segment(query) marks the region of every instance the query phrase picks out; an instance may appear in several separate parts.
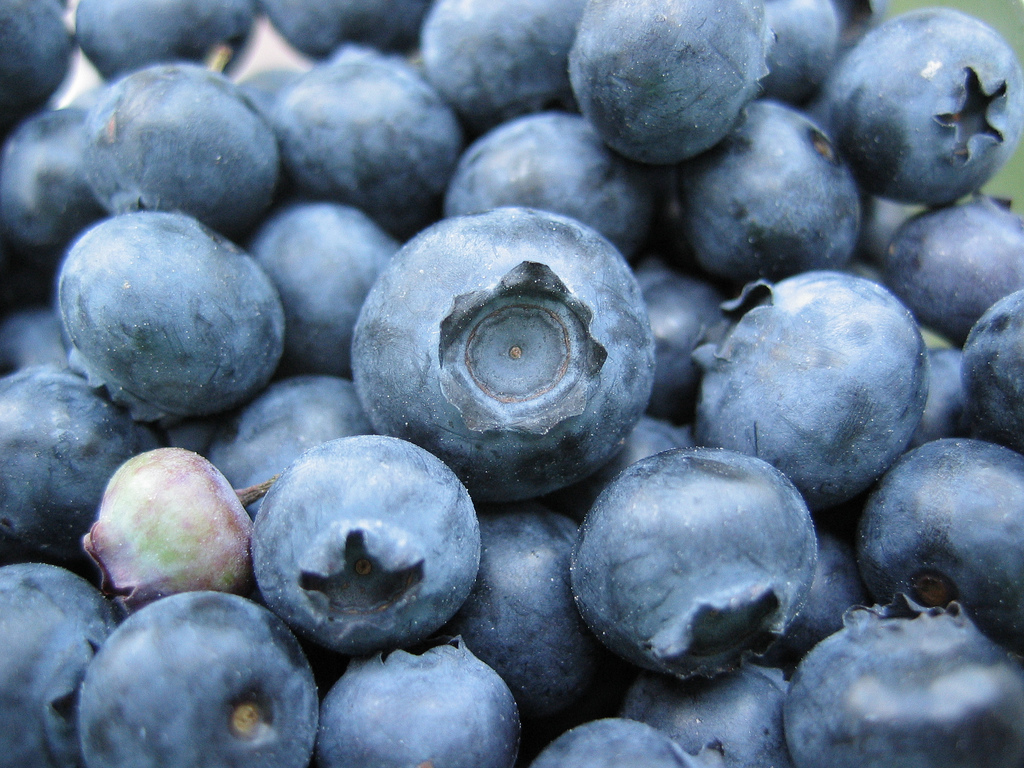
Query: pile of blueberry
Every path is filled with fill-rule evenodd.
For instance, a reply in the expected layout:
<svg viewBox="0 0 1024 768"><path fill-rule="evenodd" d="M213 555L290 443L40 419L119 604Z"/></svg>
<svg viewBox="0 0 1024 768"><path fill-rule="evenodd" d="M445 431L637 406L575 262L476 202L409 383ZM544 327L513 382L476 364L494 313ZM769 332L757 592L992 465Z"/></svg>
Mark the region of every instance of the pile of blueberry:
<svg viewBox="0 0 1024 768"><path fill-rule="evenodd" d="M1024 219L982 188L1012 157L1024 131L1024 71L1011 46L986 22L944 7L888 15L885 2L858 0L62 0L0 1L0 768L662 768L1022 768L1024 756ZM261 28L282 38L309 66L241 75L236 68ZM66 104L58 94L77 55L104 79Z"/></svg>

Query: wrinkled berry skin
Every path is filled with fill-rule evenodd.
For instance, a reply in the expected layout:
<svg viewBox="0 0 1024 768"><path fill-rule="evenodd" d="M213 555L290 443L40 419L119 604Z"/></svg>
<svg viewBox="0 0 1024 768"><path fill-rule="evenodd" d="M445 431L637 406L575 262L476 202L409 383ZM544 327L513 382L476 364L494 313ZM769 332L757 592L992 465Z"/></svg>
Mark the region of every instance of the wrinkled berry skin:
<svg viewBox="0 0 1024 768"><path fill-rule="evenodd" d="M783 708L787 743L796 768L904 768L909 765L936 768L1008 768L1019 766L1024 752L1024 676L1018 663L976 629L954 602L947 611L935 609L925 612L901 599L888 608L859 608L846 615L845 627L818 644L797 667Z"/></svg>
<svg viewBox="0 0 1024 768"><path fill-rule="evenodd" d="M85 165L88 179L97 198L111 214L140 210L183 212L231 238L246 234L259 220L272 201L279 174L279 152L273 131L229 79L195 64L154 64L132 72L104 88L91 108L86 123L87 142Z"/></svg>
<svg viewBox="0 0 1024 768"><path fill-rule="evenodd" d="M740 451L764 459L785 473L801 491L812 510L833 506L866 489L905 450L921 418L927 397L927 359L923 340L911 313L885 288L869 280L840 272L807 272L773 284L749 285L744 297L751 302L763 291L764 302L750 308L719 345L703 345L694 352L704 371L695 424L696 443Z"/></svg>
<svg viewBox="0 0 1024 768"><path fill-rule="evenodd" d="M318 768L345 768L358 765L367 768L403 768L407 766L448 766L452 768L511 768L515 763L519 743L520 723L513 694L495 671L478 659L458 637L418 653L400 650L351 660L340 680L327 692L322 704L316 752Z"/></svg>
<svg viewBox="0 0 1024 768"><path fill-rule="evenodd" d="M219 471L203 457L185 449L171 447L144 452L125 462L110 478L99 507L98 518L82 542L85 549L101 569L106 593L118 595L126 609L133 610L167 595L185 591L212 590L247 595L254 584L250 551L251 521L233 488Z"/></svg>
<svg viewBox="0 0 1024 768"><path fill-rule="evenodd" d="M999 443L1024 454L1024 288L1008 295L993 304L979 319L970 332L962 350L961 368L965 402L965 419L971 436Z"/></svg>
<svg viewBox="0 0 1024 768"><path fill-rule="evenodd" d="M423 232L400 249L368 294L357 322L352 349L355 387L377 432L411 440L448 462L476 500L510 501L540 495L588 475L608 460L645 409L653 381L653 339L639 288L620 252L594 230L568 218L531 209L501 208L490 212L444 219Z"/></svg>
<svg viewBox="0 0 1024 768"><path fill-rule="evenodd" d="M942 7L915 10L889 19L871 31L837 64L826 81L814 112L820 116L865 192L905 202L932 205L946 204L977 190L1012 156L1024 128L1024 74L1012 48L988 24L958 11Z"/></svg>
<svg viewBox="0 0 1024 768"><path fill-rule="evenodd" d="M815 571L816 541L808 508L791 482L765 461L731 451L699 448L669 450L636 462L619 474L602 492L580 528L571 561L571 581L577 604L588 625L610 649L642 668L683 678L717 673L736 667L749 652L761 653L785 631L805 599Z"/></svg>
<svg viewBox="0 0 1024 768"><path fill-rule="evenodd" d="M0 676L0 762L6 766L31 766L35 768L76 768L82 764L76 718L77 693L87 666L117 624L115 611L93 586L82 578L60 567L38 563L22 563L0 568Z"/></svg>
<svg viewBox="0 0 1024 768"><path fill-rule="evenodd" d="M72 246L59 274L59 301L64 328L73 346L73 366L86 372L94 386L105 385L115 401L125 403L139 421L171 420L217 413L245 403L265 386L275 370L283 350L284 316L279 294L266 274L248 254L186 214L141 211L108 218L86 231Z"/></svg>
<svg viewBox="0 0 1024 768"><path fill-rule="evenodd" d="M480 565L480 528L469 496L452 471L434 456L409 442L386 436L368 435L334 439L307 451L285 470L264 498L254 526L252 550L257 583L265 603L299 632L320 645L346 655L360 655L401 647L422 640L448 621L468 596Z"/></svg>
<svg viewBox="0 0 1024 768"><path fill-rule="evenodd" d="M934 440L904 455L881 479L867 499L859 525L857 554L861 572L876 601L890 601L896 593L905 592L921 605L942 607L955 598L983 633L1020 654L1024 649L1024 562L1020 554L1024 547L1024 455L985 441L964 438Z"/></svg>
<svg viewBox="0 0 1024 768"><path fill-rule="evenodd" d="M655 164L671 164L692 157L714 145L732 128L744 106L758 94L758 80L767 74L766 57L772 41L762 0L740 0L724 5L708 0L685 2L678 0L588 0L569 57L570 82L581 112L611 147L632 160Z"/></svg>
<svg viewBox="0 0 1024 768"><path fill-rule="evenodd" d="M32 366L0 379L0 557L12 550L48 562L64 563L82 558L81 540L93 523L106 482L119 466L137 453L158 447L154 434L131 419L128 412L104 399L80 376L53 366Z"/></svg>
<svg viewBox="0 0 1024 768"><path fill-rule="evenodd" d="M86 671L80 694L78 723L85 763L92 768L306 768L312 754L318 719L317 692L310 666L298 642L282 621L265 608L238 595L199 591L165 597L132 614L107 639Z"/></svg>

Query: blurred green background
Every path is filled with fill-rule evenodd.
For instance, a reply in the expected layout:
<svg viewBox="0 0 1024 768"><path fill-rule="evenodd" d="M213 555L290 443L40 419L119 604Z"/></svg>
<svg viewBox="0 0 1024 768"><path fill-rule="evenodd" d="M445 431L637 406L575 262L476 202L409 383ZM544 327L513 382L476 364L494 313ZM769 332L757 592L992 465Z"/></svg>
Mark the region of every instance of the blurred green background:
<svg viewBox="0 0 1024 768"><path fill-rule="evenodd" d="M1016 50L1019 59L1024 63L1024 0L951 0L947 2L932 0L892 0L887 16L892 16L915 8L929 6L946 6L956 8L983 19L998 30ZM1024 214L1024 140L1010 161L1002 170L983 190L990 195L1013 199L1013 210Z"/></svg>

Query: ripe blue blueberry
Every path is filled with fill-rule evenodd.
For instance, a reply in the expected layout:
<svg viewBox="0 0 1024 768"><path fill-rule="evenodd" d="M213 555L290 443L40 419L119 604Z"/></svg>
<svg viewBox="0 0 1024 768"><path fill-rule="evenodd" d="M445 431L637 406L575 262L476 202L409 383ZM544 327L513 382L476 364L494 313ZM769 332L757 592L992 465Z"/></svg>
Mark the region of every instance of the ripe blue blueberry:
<svg viewBox="0 0 1024 768"><path fill-rule="evenodd" d="M173 211L189 214L228 237L238 237L250 231L271 203L278 179L279 153L273 131L228 78L195 64L167 64L157 64L134 71L103 88L90 110L87 122L86 174L95 194L108 211L115 214L138 210Z"/></svg>
<svg viewBox="0 0 1024 768"><path fill-rule="evenodd" d="M965 404L965 419L969 432L973 436L1005 445L1019 452L1024 452L1024 288L1008 295L993 304L979 319L970 332L964 344L961 365Z"/></svg>
<svg viewBox="0 0 1024 768"><path fill-rule="evenodd" d="M117 623L114 609L89 582L63 568L39 563L22 563L0 567L0 644L3 648L0 661L0 762L7 766L31 766L35 768L66 768L82 764L76 718L79 688L86 669Z"/></svg>
<svg viewBox="0 0 1024 768"><path fill-rule="evenodd" d="M258 588L267 605L308 639L342 654L359 655L405 646L423 639L447 622L469 595L478 570L480 554L479 527L472 501L452 471L437 458L411 443L391 437L368 435L334 439L306 451L284 471L264 498L253 531L253 558Z"/></svg>
<svg viewBox="0 0 1024 768"><path fill-rule="evenodd" d="M762 0L741 0L723 5L712 0L641 0L588 0L569 57L570 82L581 112L613 149L636 161L667 165L692 157L716 144L733 127L743 107L758 94L758 82L767 72L766 59L771 41Z"/></svg>
<svg viewBox="0 0 1024 768"><path fill-rule="evenodd" d="M865 192L906 202L933 205L949 203L978 189L1012 156L1024 129L1024 73L1013 49L996 31L980 20L950 8L923 8L892 17L866 34L836 65L824 85L815 109Z"/></svg>
<svg viewBox="0 0 1024 768"><path fill-rule="evenodd" d="M108 637L87 669L80 693L78 724L85 764L92 768L307 768L312 755L318 717L317 693L310 666L294 636L274 614L246 598L219 592L190 592L163 598L132 614Z"/></svg>
<svg viewBox="0 0 1024 768"><path fill-rule="evenodd" d="M788 745L795 768L903 768L910 765L937 768L1008 768L1019 766L1024 752L1024 675L1017 661L979 632L954 602L948 610L935 609L925 611L901 598L890 607L852 610L846 617L844 628L822 641L805 657L792 677L783 712Z"/></svg>
<svg viewBox="0 0 1024 768"><path fill-rule="evenodd" d="M80 541L94 521L105 484L120 464L138 453L158 446L154 434L131 419L128 412L110 403L78 375L51 365L26 368L0 379L0 553L21 552L22 557L66 564L84 556Z"/></svg>
<svg viewBox="0 0 1024 768"><path fill-rule="evenodd" d="M318 768L347 768L355 765L376 768L404 768L408 766L448 766L452 768L511 768L515 764L521 725L512 693L496 672L481 661L457 638L434 644L422 652L400 650L353 659L340 679L329 689L322 703L316 753Z"/></svg>
<svg viewBox="0 0 1024 768"><path fill-rule="evenodd" d="M735 128L713 148L681 166L678 175L684 232L699 264L708 273L737 283L762 278L775 280L814 269L840 269L850 260L856 244L860 220L859 190L850 171L820 127L796 109L779 102L759 100L748 105Z"/></svg>
<svg viewBox="0 0 1024 768"><path fill-rule="evenodd" d="M507 501L541 495L585 476L605 463L642 413L649 397L653 373L653 340L639 288L620 252L596 231L569 218L532 209L502 208L486 213L449 218L430 227L400 249L370 291L357 323L353 345L354 382L376 431L411 440L447 462L478 500Z"/></svg>
<svg viewBox="0 0 1024 768"><path fill-rule="evenodd" d="M72 345L74 366L86 372L94 386L105 385L114 400L129 406L137 419L171 421L185 417L217 413L247 402L267 384L279 361L283 347L284 317L279 295L268 277L251 257L229 241L185 214L139 211L106 219L85 232L72 246L59 274L59 299L63 325Z"/></svg>
<svg viewBox="0 0 1024 768"><path fill-rule="evenodd" d="M765 461L731 451L697 448L669 450L636 462L619 474L603 491L580 527L571 562L572 587L581 613L593 631L612 650L640 667L682 678L732 669L751 653L763 653L788 627L805 599L813 578L817 546L808 508L792 483Z"/></svg>
<svg viewBox="0 0 1024 768"><path fill-rule="evenodd" d="M753 304L719 345L704 345L694 352L704 371L695 426L697 444L727 448L763 458L786 474L802 492L812 510L846 501L865 489L903 453L921 418L927 395L927 361L923 339L910 312L885 288L869 280L844 273L822 271L799 274L772 285L752 284L743 296Z"/></svg>
<svg viewBox="0 0 1024 768"><path fill-rule="evenodd" d="M1020 556L1024 526L1024 457L1010 449L981 440L963 438L934 440L904 455L882 478L869 495L859 525L857 557L864 580L877 601L886 602L902 591L924 606L943 606L956 599L983 633L1017 652L1024 650L1024 564Z"/></svg>
<svg viewBox="0 0 1024 768"><path fill-rule="evenodd" d="M151 64L184 61L202 62L209 57L221 58L221 66L228 63L246 42L257 14L257 4L255 0L91 0L80 0L75 7L75 38L85 55L106 80Z"/></svg>
<svg viewBox="0 0 1024 768"><path fill-rule="evenodd" d="M586 0L506 0L497 4L491 0L434 0L424 20L420 38L425 76L476 133L480 133L513 118L551 108L572 106L572 96L567 69L569 53Z"/></svg>
<svg viewBox="0 0 1024 768"><path fill-rule="evenodd" d="M445 188L462 150L463 133L454 111L414 68L399 58L361 49L346 48L330 62L320 63L283 88L274 105L271 119L281 147L282 164L299 194L313 199L330 200L359 208L396 237L407 238L438 216Z"/></svg>
<svg viewBox="0 0 1024 768"><path fill-rule="evenodd" d="M707 747L721 753L723 768L757 768L761 766L788 768L792 767L785 739L782 709L788 686L781 670L744 663L735 670L709 678L698 678L682 681L652 672L642 672L627 692L620 715L645 723L667 734L688 753L696 754Z"/></svg>

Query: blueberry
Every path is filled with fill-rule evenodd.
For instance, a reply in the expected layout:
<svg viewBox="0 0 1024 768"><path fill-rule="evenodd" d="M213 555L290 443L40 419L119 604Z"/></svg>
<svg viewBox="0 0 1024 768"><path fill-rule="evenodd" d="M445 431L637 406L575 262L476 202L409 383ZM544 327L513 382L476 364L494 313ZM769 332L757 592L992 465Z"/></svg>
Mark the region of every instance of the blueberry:
<svg viewBox="0 0 1024 768"><path fill-rule="evenodd" d="M905 450L921 418L927 396L927 360L923 339L909 311L885 288L864 278L837 272L819 271L800 274L772 285L755 283L744 293L750 307L720 344L703 346L694 351L704 371L694 431L698 444L734 449L764 459L785 473L799 488L812 509L822 509L850 499L868 488Z"/></svg>
<svg viewBox="0 0 1024 768"><path fill-rule="evenodd" d="M840 22L835 0L765 0L766 20L776 39L767 56L768 73L760 82L762 89L761 96L798 105L813 95L828 74L838 55L840 32Z"/></svg>
<svg viewBox="0 0 1024 768"><path fill-rule="evenodd" d="M437 0L431 4L422 27L420 45L426 77L456 110L474 132L480 133L508 120L533 112L572 105L572 95L567 70L568 56L586 0L509 0L499 3L488 0Z"/></svg>
<svg viewBox="0 0 1024 768"><path fill-rule="evenodd" d="M248 249L279 290L285 315L285 338L281 366L283 372L294 374L307 373L351 377L351 340L356 318L370 286L400 245L360 210L339 203L294 203L276 211L265 219L249 243Z"/></svg>
<svg viewBox="0 0 1024 768"><path fill-rule="evenodd" d="M223 768L307 768L312 754L318 719L317 695L310 666L294 636L272 612L242 597L218 592L190 592L160 599L127 618L107 639L86 671L80 694L78 724L85 761L89 768Z"/></svg>
<svg viewBox="0 0 1024 768"><path fill-rule="evenodd" d="M747 654L764 652L792 621L811 586L816 556L816 544L810 515L798 491L781 473L762 460L731 451L697 448L665 451L630 465L605 488L582 524L572 555L571 578L576 601L587 624L610 649L642 668L686 678L699 674L708 675L736 667Z"/></svg>
<svg viewBox="0 0 1024 768"><path fill-rule="evenodd" d="M759 100L747 105L736 127L713 148L681 166L679 175L684 231L700 266L712 275L737 282L766 278L774 280L809 270L842 268L850 259L856 246L860 217L859 191L852 175L821 128L801 112L779 102Z"/></svg>
<svg viewBox="0 0 1024 768"><path fill-rule="evenodd" d="M0 137L21 119L42 106L58 88L69 71L74 44L72 37L63 21L64 8L60 0L3 0L0 4Z"/></svg>
<svg viewBox="0 0 1024 768"><path fill-rule="evenodd" d="M84 228L105 215L105 211L96 199L86 178L84 157L86 145L85 120L88 113L82 109L70 107L65 109L41 111L23 121L6 139L0 159L0 227L4 236L22 259L51 274L55 271L69 244Z"/></svg>
<svg viewBox="0 0 1024 768"><path fill-rule="evenodd" d="M816 527L818 555L814 576L805 603L785 633L759 662L791 670L816 644L843 627L843 617L849 608L869 604L868 592L861 578L853 546L844 539L821 527Z"/></svg>
<svg viewBox="0 0 1024 768"><path fill-rule="evenodd" d="M109 479L100 502L97 519L83 540L83 547L101 569L104 593L117 596L124 608L134 610L162 597L186 591L212 590L247 595L254 586L250 548L252 524L236 492L221 473L207 460L191 451L170 447L143 452L123 463Z"/></svg>
<svg viewBox="0 0 1024 768"><path fill-rule="evenodd" d="M686 2L680 0L588 0L569 57L570 82L581 112L612 148L635 161L668 165L692 157L714 145L730 131L744 106L758 94L759 81L768 71L766 63L771 37L762 0L746 0L723 5L709 0Z"/></svg>
<svg viewBox="0 0 1024 768"><path fill-rule="evenodd" d="M1024 288L1004 297L987 309L972 328L963 347L961 364L965 403L965 419L969 432L973 436L1005 445L1019 452L1024 452Z"/></svg>
<svg viewBox="0 0 1024 768"><path fill-rule="evenodd" d="M88 230L72 246L59 273L59 302L64 328L73 346L72 359L77 368L87 371L93 384L106 386L115 400L129 405L136 419L166 421L224 411L248 401L266 385L276 368L283 348L284 318L279 296L268 277L248 254L185 214L141 211L108 218Z"/></svg>
<svg viewBox="0 0 1024 768"><path fill-rule="evenodd" d="M0 566L0 642L4 649L0 662L0 746L3 765L39 768L69 768L82 764L76 720L78 692L86 668L118 622L113 608L89 582L63 568L37 563Z"/></svg>
<svg viewBox="0 0 1024 768"><path fill-rule="evenodd" d="M453 110L413 68L399 58L360 51L311 68L281 92L274 106L273 123L280 142L283 164L298 193L312 199L330 200L359 208L396 237L407 238L439 216L443 194L462 149L463 133Z"/></svg>
<svg viewBox="0 0 1024 768"><path fill-rule="evenodd" d="M391 437L371 435L338 438L306 451L284 471L263 500L253 531L253 556L258 587L266 604L306 638L340 653L359 655L404 646L424 639L450 619L469 594L479 567L480 535L475 510L466 491L451 470L431 454L413 444Z"/></svg>
<svg viewBox="0 0 1024 768"><path fill-rule="evenodd" d="M317 768L340 768L357 765L367 768L403 768L407 766L447 766L451 768L511 768L516 763L520 726L516 705L509 688L495 672L475 656L459 639L435 644L420 653L399 650L352 660L338 682L329 690L322 703L316 752Z"/></svg>
<svg viewBox="0 0 1024 768"><path fill-rule="evenodd" d="M260 0L260 5L278 32L300 52L315 59L324 59L345 42L362 42L386 50L403 50L412 48L417 41L421 24L430 4L430 0L314 0Z"/></svg>
<svg viewBox="0 0 1024 768"><path fill-rule="evenodd" d="M706 334L726 324L726 317L720 308L725 298L719 289L709 281L673 268L657 256L648 256L635 267L634 273L641 288L655 339L655 377L647 414L680 423L692 421L700 379L700 370L691 357L695 347L706 340Z"/></svg>
<svg viewBox="0 0 1024 768"><path fill-rule="evenodd" d="M780 670L745 664L733 671L710 678L699 678L683 681L651 672L642 672L627 693L621 712L622 716L645 723L668 735L689 754L697 754L703 749L714 749L722 755L721 765L730 768L792 768L785 738L782 709L788 686Z"/></svg>
<svg viewBox="0 0 1024 768"><path fill-rule="evenodd" d="M625 765L640 766L647 768L696 768L700 763L688 755L665 734L649 725L629 719L609 717L590 721L565 732L547 746L530 765L530 768L614 768Z"/></svg>
<svg viewBox="0 0 1024 768"><path fill-rule="evenodd" d="M653 375L653 341L639 289L622 255L596 231L569 218L532 209L502 208L486 213L448 218L430 227L403 246L378 278L361 310L353 342L354 381L375 431L411 440L448 462L478 500L510 501L540 495L588 475L611 457L617 441L630 431L646 405Z"/></svg>
<svg viewBox="0 0 1024 768"><path fill-rule="evenodd" d="M578 528L573 520L532 502L485 507L480 511L481 549L480 569L471 594L445 629L447 633L460 636L472 653L496 671L511 689L523 719L545 718L562 713L581 700L599 682L598 665L604 649L590 632L575 607L569 581L569 559Z"/></svg>
<svg viewBox="0 0 1024 768"><path fill-rule="evenodd" d="M54 308L47 306L34 306L19 310L12 310L0 319L0 371L9 372L34 365L67 366L68 352L63 341L63 330L59 315Z"/></svg>
<svg viewBox="0 0 1024 768"><path fill-rule="evenodd" d="M793 676L784 706L784 721L789 749L796 768L883 768L912 765L939 768L990 768L1019 766L1024 752L1024 678L1019 664L994 643L986 639L957 607L924 611L902 599L889 608L858 609L847 615L844 628L818 644L803 660Z"/></svg>
<svg viewBox="0 0 1024 768"><path fill-rule="evenodd" d="M883 279L893 292L913 311L919 322L944 336L957 346L962 345L975 322L993 304L1004 296L1024 287L1024 220L1006 205L988 196L976 196L961 204L922 212L905 222L895 233L882 259Z"/></svg>
<svg viewBox="0 0 1024 768"><path fill-rule="evenodd" d="M129 73L105 88L91 108L86 122L87 142L85 161L88 180L99 200L111 214L140 210L174 211L189 214L229 237L241 237L256 224L272 200L278 177L279 153L273 131L226 77L193 64L155 64Z"/></svg>
<svg viewBox="0 0 1024 768"><path fill-rule="evenodd" d="M158 446L153 433L133 422L127 412L104 399L79 376L52 366L32 366L0 379L0 559L8 548L24 550L32 559L65 563L83 558L81 540L93 522L106 483L118 466L136 454Z"/></svg>
<svg viewBox="0 0 1024 768"><path fill-rule="evenodd" d="M943 606L956 599L983 633L1019 653L1024 649L1024 567L1019 556L1022 546L1020 530L1024 527L1024 456L992 443L964 438L935 440L905 454L882 478L869 496L860 521L857 553L861 572L874 597L883 603L899 592L909 593L919 605Z"/></svg>
<svg viewBox="0 0 1024 768"><path fill-rule="evenodd" d="M106 80L152 64L180 61L201 62L210 57L217 58L221 66L226 65L245 43L253 26L257 11L256 0L107 0L80 0L75 7L75 36L84 54Z"/></svg>
<svg viewBox="0 0 1024 768"><path fill-rule="evenodd" d="M646 415L641 416L629 434L617 442L615 455L595 472L580 480L543 497L543 502L578 521L582 521L601 491L623 470L636 461L669 449L695 447L690 425L677 426L669 422Z"/></svg>
<svg viewBox="0 0 1024 768"><path fill-rule="evenodd" d="M351 381L337 377L308 375L284 378L273 382L249 403L215 429L205 453L235 488L246 488L264 482L283 471L306 450L329 440L347 436L372 433L372 428L363 410Z"/></svg>
<svg viewBox="0 0 1024 768"><path fill-rule="evenodd" d="M570 216L598 230L615 244L628 259L634 255L648 234L654 211L654 193L649 179L641 168L611 151L582 116L561 112L542 112L514 119L498 126L479 138L462 155L446 192L444 211L446 216L477 213L503 206L526 206Z"/></svg>
<svg viewBox="0 0 1024 768"><path fill-rule="evenodd" d="M824 84L816 110L865 192L906 202L933 205L949 203L980 188L1011 157L1024 129L1024 74L1012 48L986 23L949 8L924 8L890 18L869 32L834 68Z"/></svg>
<svg viewBox="0 0 1024 768"><path fill-rule="evenodd" d="M928 394L921 420L908 447L913 448L935 439L966 436L966 426L964 422L965 397L962 376L962 350L957 348L929 348L927 352L929 361L928 368Z"/></svg>

